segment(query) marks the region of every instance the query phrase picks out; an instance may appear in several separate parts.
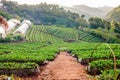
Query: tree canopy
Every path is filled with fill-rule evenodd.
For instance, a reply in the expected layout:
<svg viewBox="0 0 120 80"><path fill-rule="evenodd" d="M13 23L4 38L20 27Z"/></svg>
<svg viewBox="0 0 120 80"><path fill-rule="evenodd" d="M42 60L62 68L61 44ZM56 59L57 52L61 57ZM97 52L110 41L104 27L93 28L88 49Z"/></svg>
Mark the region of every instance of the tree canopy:
<svg viewBox="0 0 120 80"><path fill-rule="evenodd" d="M16 15L20 16L23 19L29 19L35 23L35 24L39 24L52 25L64 25L68 27L74 27L79 26L79 23L75 20L80 17L79 16L79 15L75 13L73 13L69 11L64 10L63 8L58 6L59 5L54 5L43 3L36 5L25 5L27 4L22 5L18 5L18 4L19 3L10 1L2 0L2 2L5 8L6 6L6 9L4 10L11 14L15 16Z"/></svg>

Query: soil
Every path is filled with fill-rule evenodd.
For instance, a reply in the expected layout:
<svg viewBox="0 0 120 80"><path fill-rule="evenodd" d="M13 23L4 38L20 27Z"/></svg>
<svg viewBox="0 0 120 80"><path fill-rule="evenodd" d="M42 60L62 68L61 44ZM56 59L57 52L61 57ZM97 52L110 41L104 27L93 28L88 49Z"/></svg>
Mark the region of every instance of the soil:
<svg viewBox="0 0 120 80"><path fill-rule="evenodd" d="M41 67L39 68L42 70L40 74L38 74L38 76L27 77L22 80L62 80L60 79L65 80L91 80L85 69L85 68L86 67L81 64L77 62L76 58L74 58L71 56L66 52L61 52L56 58L54 61L50 61L48 64Z"/></svg>

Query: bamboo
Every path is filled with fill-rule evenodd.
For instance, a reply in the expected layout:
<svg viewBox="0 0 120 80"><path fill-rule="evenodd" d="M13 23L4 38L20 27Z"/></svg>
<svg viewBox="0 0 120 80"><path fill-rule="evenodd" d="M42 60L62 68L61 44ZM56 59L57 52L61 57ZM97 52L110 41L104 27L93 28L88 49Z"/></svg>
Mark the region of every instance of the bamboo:
<svg viewBox="0 0 120 80"><path fill-rule="evenodd" d="M112 54L114 59L114 80L116 80L117 75L116 74L116 59L115 54L113 50L108 43L107 45L111 51Z"/></svg>

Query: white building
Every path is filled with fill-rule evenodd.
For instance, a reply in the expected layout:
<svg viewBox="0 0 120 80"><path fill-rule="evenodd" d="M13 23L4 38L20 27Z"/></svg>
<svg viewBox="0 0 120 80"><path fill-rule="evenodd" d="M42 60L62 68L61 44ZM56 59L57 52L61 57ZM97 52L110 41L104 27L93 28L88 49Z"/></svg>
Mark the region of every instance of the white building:
<svg viewBox="0 0 120 80"><path fill-rule="evenodd" d="M1 24L0 26L0 36L1 38L5 38L6 36L5 30L2 26Z"/></svg>
<svg viewBox="0 0 120 80"><path fill-rule="evenodd" d="M29 20L24 20L22 23L22 24L18 29L13 32L13 34L18 33L22 33L20 34L25 35L27 31L32 24Z"/></svg>
<svg viewBox="0 0 120 80"><path fill-rule="evenodd" d="M8 28L7 32L9 32L13 29L18 25L20 24L20 21L16 19L10 19L8 22Z"/></svg>

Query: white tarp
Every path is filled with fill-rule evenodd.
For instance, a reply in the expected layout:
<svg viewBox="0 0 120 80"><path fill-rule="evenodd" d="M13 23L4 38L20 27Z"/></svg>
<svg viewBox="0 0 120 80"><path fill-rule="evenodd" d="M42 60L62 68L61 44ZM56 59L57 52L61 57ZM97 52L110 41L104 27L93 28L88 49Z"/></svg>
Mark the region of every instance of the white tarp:
<svg viewBox="0 0 120 80"><path fill-rule="evenodd" d="M22 24L18 29L13 32L15 34L16 33L20 33L24 35L25 35L28 29L32 24L29 20L24 20L22 23Z"/></svg>
<svg viewBox="0 0 120 80"><path fill-rule="evenodd" d="M20 21L16 19L10 19L8 22L8 32L12 30L14 28L19 24L20 24Z"/></svg>

